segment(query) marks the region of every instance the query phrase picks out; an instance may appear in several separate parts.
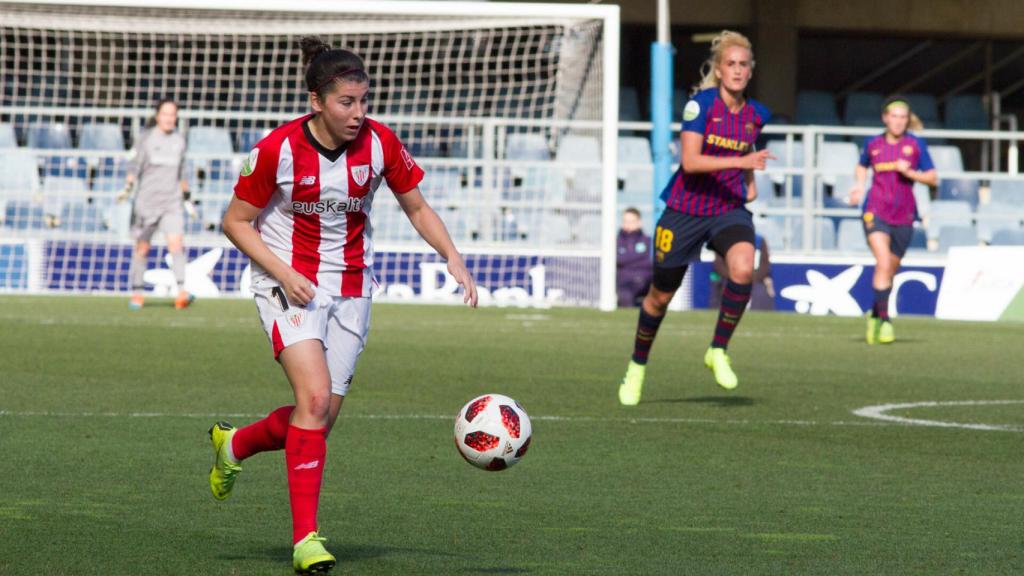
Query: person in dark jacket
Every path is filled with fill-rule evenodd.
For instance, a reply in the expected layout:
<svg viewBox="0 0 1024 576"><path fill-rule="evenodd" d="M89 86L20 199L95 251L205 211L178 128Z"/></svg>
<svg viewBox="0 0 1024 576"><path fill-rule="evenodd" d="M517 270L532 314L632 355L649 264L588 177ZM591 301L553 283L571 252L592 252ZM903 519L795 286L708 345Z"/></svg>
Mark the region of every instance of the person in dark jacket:
<svg viewBox="0 0 1024 576"><path fill-rule="evenodd" d="M640 212L635 208L630 207L624 211L621 228L617 238L617 271L616 280L619 307L637 307L648 290L652 276L651 238L643 232Z"/></svg>

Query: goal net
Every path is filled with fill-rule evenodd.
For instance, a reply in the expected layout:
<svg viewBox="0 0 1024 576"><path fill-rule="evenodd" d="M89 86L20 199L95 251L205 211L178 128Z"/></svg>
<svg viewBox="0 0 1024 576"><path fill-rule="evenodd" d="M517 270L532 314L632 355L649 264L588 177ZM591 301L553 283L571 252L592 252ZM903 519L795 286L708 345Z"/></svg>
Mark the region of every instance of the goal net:
<svg viewBox="0 0 1024 576"><path fill-rule="evenodd" d="M500 304L614 306L618 7L609 6L431 2L348 2L298 3L275 0L159 0L155 2L108 0L94 4L52 2L0 2L0 291L124 292L128 287L130 205L115 200L123 188L128 151L162 97L180 104L179 127L188 141L188 177L200 214L186 218L189 288L199 296L246 294L246 259L223 238L218 225L247 151L271 129L310 110L296 40L312 34L362 55L372 79L370 116L391 126L427 173L420 190L441 216L490 301ZM375 267L383 299L456 300L437 258L414 232L390 193L382 187L373 205L372 222L378 252ZM146 282L156 292L171 290L165 249L158 245L151 253Z"/></svg>

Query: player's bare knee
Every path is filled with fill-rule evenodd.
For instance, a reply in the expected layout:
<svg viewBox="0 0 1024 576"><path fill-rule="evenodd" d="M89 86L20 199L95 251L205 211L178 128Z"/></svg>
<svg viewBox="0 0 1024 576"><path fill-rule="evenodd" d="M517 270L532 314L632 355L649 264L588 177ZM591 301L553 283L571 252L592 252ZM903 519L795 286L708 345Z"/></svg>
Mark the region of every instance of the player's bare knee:
<svg viewBox="0 0 1024 576"><path fill-rule="evenodd" d="M326 391L322 392L318 392L320 391L306 394L299 398L296 407L296 411L301 413L306 417L326 424L330 415L330 393Z"/></svg>
<svg viewBox="0 0 1024 576"><path fill-rule="evenodd" d="M753 274L753 267L739 266L730 269L729 274L729 279L738 284L749 284L752 282Z"/></svg>

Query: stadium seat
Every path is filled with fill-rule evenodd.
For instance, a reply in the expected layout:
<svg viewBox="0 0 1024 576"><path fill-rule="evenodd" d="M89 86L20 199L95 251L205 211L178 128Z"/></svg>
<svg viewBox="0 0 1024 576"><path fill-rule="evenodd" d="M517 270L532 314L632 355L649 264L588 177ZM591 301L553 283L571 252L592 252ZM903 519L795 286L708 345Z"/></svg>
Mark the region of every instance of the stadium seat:
<svg viewBox="0 0 1024 576"><path fill-rule="evenodd" d="M230 201L230 197L216 196L212 197L202 197L200 200L199 210L201 215L202 229L210 231L219 231L222 219Z"/></svg>
<svg viewBox="0 0 1024 576"><path fill-rule="evenodd" d="M49 220L43 205L33 201L9 199L6 203L5 209L4 226L11 229L18 230L38 230L48 227Z"/></svg>
<svg viewBox="0 0 1024 576"><path fill-rule="evenodd" d="M60 123L53 123L51 124L32 124L28 129L27 147L35 149L72 149L71 142L70 132L66 124Z"/></svg>
<svg viewBox="0 0 1024 576"><path fill-rule="evenodd" d="M977 246L979 242L974 226L952 225L942 227L939 234L938 241L938 250L943 253L947 252L949 248L959 246Z"/></svg>
<svg viewBox="0 0 1024 576"><path fill-rule="evenodd" d="M931 198L931 189L926 185L919 183L915 183L912 190L917 208L918 216L921 218L928 216L930 212Z"/></svg>
<svg viewBox="0 0 1024 576"><path fill-rule="evenodd" d="M938 240L941 229L947 226L970 226L972 221L972 212L971 205L965 201L945 200L936 200L931 203L928 221L928 240Z"/></svg>
<svg viewBox="0 0 1024 576"><path fill-rule="evenodd" d="M448 228L452 237L455 242L468 242L472 240L478 231L477 213L473 211L463 209L453 208L444 212L442 216L446 225ZM414 229L412 234L416 235Z"/></svg>
<svg viewBox="0 0 1024 576"><path fill-rule="evenodd" d="M846 125L853 126L860 125L855 122L871 120L879 124L884 96L878 92L852 92L847 96L845 106L843 118Z"/></svg>
<svg viewBox="0 0 1024 576"><path fill-rule="evenodd" d="M510 134L506 140L505 158L511 160L550 160L550 150L546 138L541 134Z"/></svg>
<svg viewBox="0 0 1024 576"><path fill-rule="evenodd" d="M928 240L926 231L922 228L918 226L914 226L911 239L909 246L909 250L922 251L928 251Z"/></svg>
<svg viewBox="0 0 1024 576"><path fill-rule="evenodd" d="M92 190L99 192L118 192L124 189L127 172L127 165L126 161L120 158L102 158L99 163L92 182Z"/></svg>
<svg viewBox="0 0 1024 576"><path fill-rule="evenodd" d="M924 124L926 128L936 128L941 126L941 122L939 114L937 100L934 95L925 93L908 93L903 96L909 104L914 114L918 116Z"/></svg>
<svg viewBox="0 0 1024 576"><path fill-rule="evenodd" d="M41 189L45 197L64 198L77 196L80 198L85 198L88 188L85 180L81 178L69 177L60 177L49 176L44 177Z"/></svg>
<svg viewBox="0 0 1024 576"><path fill-rule="evenodd" d="M600 163L602 157L600 143L597 137L573 135L567 135L560 139L555 159L561 163ZM573 201L587 201L600 198L601 192L601 172L598 168L570 167L564 170L568 187L566 191L567 199Z"/></svg>
<svg viewBox="0 0 1024 576"><path fill-rule="evenodd" d="M13 125L6 123L0 123L0 149L17 148L17 140Z"/></svg>
<svg viewBox="0 0 1024 576"><path fill-rule="evenodd" d="M937 145L935 146L929 146L929 152L940 178L946 173L964 172L964 168L961 150L958 147L950 145Z"/></svg>
<svg viewBox="0 0 1024 576"><path fill-rule="evenodd" d="M997 204L987 204L978 206L976 216L978 240L989 243L996 232L1003 229L1017 230L1021 229L1021 222L1024 217L1024 208L1017 209Z"/></svg>
<svg viewBox="0 0 1024 576"><path fill-rule="evenodd" d="M1015 230L1003 229L995 232L992 237L990 245L995 246L1024 246L1024 230Z"/></svg>
<svg viewBox="0 0 1024 576"><path fill-rule="evenodd" d="M123 135L120 126L112 124L85 124L80 131L78 149L83 150L92 150L123 151L125 147Z"/></svg>
<svg viewBox="0 0 1024 576"><path fill-rule="evenodd" d="M767 150L775 159L768 159L766 165L772 180L776 184L780 185L780 194L785 196L785 185L788 175L769 172L774 169L788 168L802 169L804 165L804 157L803 142L795 141L790 145L791 155L787 153L787 145L785 141L779 140L772 140L767 143ZM796 175L791 175L793 197L799 197L802 193L802 176Z"/></svg>
<svg viewBox="0 0 1024 576"><path fill-rule="evenodd" d="M837 237L837 250L845 252L864 252L868 251L868 246L865 239L864 231L862 222L860 218L845 218L839 221Z"/></svg>
<svg viewBox="0 0 1024 576"><path fill-rule="evenodd" d="M818 153L817 165L822 174L822 179L825 184L830 186L835 185L837 174L853 174L860 157L856 144L845 142L824 142L821 146Z"/></svg>
<svg viewBox="0 0 1024 576"><path fill-rule="evenodd" d="M990 203L1008 206L1024 207L1024 181L1004 180L993 180L990 184Z"/></svg>
<svg viewBox="0 0 1024 576"><path fill-rule="evenodd" d="M96 232L104 229L104 221L102 210L97 206L82 200L75 200L64 204L61 211L60 222L60 228L74 232Z"/></svg>
<svg viewBox="0 0 1024 576"><path fill-rule="evenodd" d="M942 200L967 202L972 208L978 205L979 199L979 181L971 179L940 179L939 186L938 198Z"/></svg>
<svg viewBox="0 0 1024 576"><path fill-rule="evenodd" d="M187 140L187 148L189 153L200 154L216 154L229 155L234 153L231 137L229 132L224 128L208 126L198 126L189 128Z"/></svg>
<svg viewBox="0 0 1024 576"><path fill-rule="evenodd" d="M248 152L254 148L266 135L270 133L271 129L262 129L250 128L240 130L238 134L238 145L237 149L242 152Z"/></svg>
<svg viewBox="0 0 1024 576"><path fill-rule="evenodd" d="M620 137L618 143L620 189L630 191L645 191L649 194L653 194L653 167L649 142L646 138L634 137Z"/></svg>
<svg viewBox="0 0 1024 576"><path fill-rule="evenodd" d="M944 107L946 127L950 129L967 130L987 130L991 128L987 112L984 107L981 94L961 94L949 98Z"/></svg>
<svg viewBox="0 0 1024 576"><path fill-rule="evenodd" d="M841 125L842 123L836 110L836 105L834 97L831 93L816 91L802 91L797 94L796 111L796 124L803 125Z"/></svg>
<svg viewBox="0 0 1024 576"><path fill-rule="evenodd" d="M755 185L757 189L758 195L757 201L762 203L766 206L777 205L779 199L776 194L776 187L770 175L763 171L755 171L754 174Z"/></svg>
<svg viewBox="0 0 1024 576"><path fill-rule="evenodd" d="M583 244L596 247L601 245L601 236L602 218L601 214L584 214L579 219L575 227L575 232L573 235L576 241Z"/></svg>
<svg viewBox="0 0 1024 576"><path fill-rule="evenodd" d="M639 97L635 87L620 87L619 100L619 117L620 121L642 121L643 119L641 112ZM677 114L682 112L679 110Z"/></svg>
<svg viewBox="0 0 1024 576"><path fill-rule="evenodd" d="M462 172L460 168L442 167L435 167L427 170L424 178L420 185L421 190L431 203L437 202L443 205L463 197L462 190Z"/></svg>
<svg viewBox="0 0 1024 576"><path fill-rule="evenodd" d="M874 133L863 136L854 136L850 139L861 149L866 145L868 141L883 133L885 129L884 125L881 120L880 115L873 118L862 117L855 119L849 124L851 126L865 128L872 128Z"/></svg>
<svg viewBox="0 0 1024 576"><path fill-rule="evenodd" d="M24 194L26 195L39 189L40 185L36 161L34 155L16 152L0 154L0 193L10 196Z"/></svg>
<svg viewBox="0 0 1024 576"><path fill-rule="evenodd" d="M762 236L764 240L769 246L769 251L783 250L785 246L784 237L784 233L777 220L772 218L755 219L755 227L756 233Z"/></svg>
<svg viewBox="0 0 1024 576"><path fill-rule="evenodd" d="M566 244L572 242L572 236L570 224L568 217L562 214L547 212L540 218L540 223L539 230L530 230L531 237L543 244L547 245Z"/></svg>

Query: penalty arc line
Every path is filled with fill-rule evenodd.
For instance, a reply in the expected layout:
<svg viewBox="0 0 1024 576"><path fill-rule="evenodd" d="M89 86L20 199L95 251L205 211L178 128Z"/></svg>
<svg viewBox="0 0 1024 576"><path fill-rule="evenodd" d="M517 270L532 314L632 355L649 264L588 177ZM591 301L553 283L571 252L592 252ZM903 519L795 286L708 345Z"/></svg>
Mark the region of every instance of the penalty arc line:
<svg viewBox="0 0 1024 576"><path fill-rule="evenodd" d="M901 417L888 414L891 410L904 410L929 407L974 406L1024 404L1024 400L976 400L974 401L923 401L919 402L886 404L863 407L852 411L854 415L879 421L902 425L968 429L985 431L1024 432L1024 426L966 423Z"/></svg>

